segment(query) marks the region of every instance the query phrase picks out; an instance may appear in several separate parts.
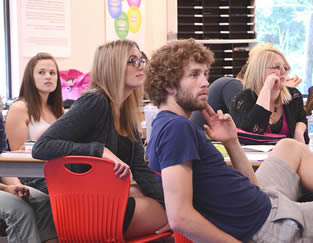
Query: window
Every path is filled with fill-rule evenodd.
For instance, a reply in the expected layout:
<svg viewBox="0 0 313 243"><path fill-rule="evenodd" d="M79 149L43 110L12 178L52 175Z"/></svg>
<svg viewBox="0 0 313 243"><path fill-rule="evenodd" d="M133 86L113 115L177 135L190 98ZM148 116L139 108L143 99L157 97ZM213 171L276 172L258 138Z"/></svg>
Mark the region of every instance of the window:
<svg viewBox="0 0 313 243"><path fill-rule="evenodd" d="M6 88L7 90L6 83L6 64L5 55L0 55L0 96L5 98L6 96ZM5 53L5 38L4 19L4 4L0 4L0 46L0 53Z"/></svg>
<svg viewBox="0 0 313 243"><path fill-rule="evenodd" d="M0 96L1 98L4 103L6 99L11 98L10 67L10 51L9 53L10 48L9 27L9 10L8 3L9 5L9 0L3 0L2 4L0 4L0 53L3 53L0 57Z"/></svg>
<svg viewBox="0 0 313 243"><path fill-rule="evenodd" d="M297 75L303 79L302 83L297 87L303 94L307 94L309 87L313 85L312 81L313 55L313 5L312 0L258 0L256 3L256 27L257 39L259 43L263 43L270 42L281 51L282 51L291 66L291 71L290 76Z"/></svg>

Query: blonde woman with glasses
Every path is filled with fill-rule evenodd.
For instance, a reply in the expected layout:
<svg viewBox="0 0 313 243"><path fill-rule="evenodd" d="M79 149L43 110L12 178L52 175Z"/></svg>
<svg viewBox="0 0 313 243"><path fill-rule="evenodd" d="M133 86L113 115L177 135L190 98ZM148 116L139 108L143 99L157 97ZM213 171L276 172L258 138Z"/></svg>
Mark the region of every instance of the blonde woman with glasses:
<svg viewBox="0 0 313 243"><path fill-rule="evenodd" d="M230 113L234 120L237 127L249 132L262 134L266 132L270 133L283 134L288 137L293 138L303 143L308 142L308 138L306 132L307 125L306 114L304 109L302 95L296 88L287 87L286 82L290 67L286 59L280 51L273 47L258 50L250 56L248 66L244 78L244 90L234 98L230 107Z"/></svg>
<svg viewBox="0 0 313 243"><path fill-rule="evenodd" d="M144 149L137 129L140 123L140 109L143 96L144 67L146 62L137 44L129 40L117 40L103 45L97 48L91 72L91 80L89 86L81 97L75 102L67 113L53 124L37 141L32 150L33 157L45 160L71 155L81 155L101 157L114 161L116 165L114 171L116 175L122 177L129 172L137 183L137 188L131 188L130 195L124 220L124 230L126 238L130 238L153 233L157 231L161 233L168 228L164 205L162 187L160 183L156 181L155 175L147 165L144 159ZM75 169L84 169L80 167Z"/></svg>

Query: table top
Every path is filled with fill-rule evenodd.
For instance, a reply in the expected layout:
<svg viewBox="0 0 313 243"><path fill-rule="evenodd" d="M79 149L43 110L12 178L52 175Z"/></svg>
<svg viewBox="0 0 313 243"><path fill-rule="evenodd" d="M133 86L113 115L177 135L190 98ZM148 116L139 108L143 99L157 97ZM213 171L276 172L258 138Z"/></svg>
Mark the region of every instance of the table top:
<svg viewBox="0 0 313 243"><path fill-rule="evenodd" d="M15 177L44 177L44 165L46 161L36 159L32 158L31 153L28 153L19 151L17 152L7 152L0 154L0 176Z"/></svg>
<svg viewBox="0 0 313 243"><path fill-rule="evenodd" d="M32 158L31 153L21 152L8 152L0 154L0 162L2 161L19 162L28 162L41 163L45 161L41 160L40 160Z"/></svg>
<svg viewBox="0 0 313 243"><path fill-rule="evenodd" d="M44 171L43 173L44 166L46 161L32 158L31 153L22 151L17 151L13 152L7 152L0 154L0 176L6 176L29 177L44 177ZM264 159L268 156L268 152L255 152L246 152L246 154L253 167L259 167ZM232 165L229 157L225 157L226 163L231 166Z"/></svg>

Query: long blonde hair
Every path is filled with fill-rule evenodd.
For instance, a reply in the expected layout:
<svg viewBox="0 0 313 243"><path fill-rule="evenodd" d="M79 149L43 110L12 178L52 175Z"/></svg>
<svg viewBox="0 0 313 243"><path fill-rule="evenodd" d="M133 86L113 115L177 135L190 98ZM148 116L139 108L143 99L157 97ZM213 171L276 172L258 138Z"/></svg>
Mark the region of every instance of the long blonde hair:
<svg viewBox="0 0 313 243"><path fill-rule="evenodd" d="M125 39L122 40L112 41L98 47L95 53L93 64L90 75L90 83L85 92L98 92L106 96L110 101L112 108L113 117L115 125L119 124L120 129L126 132L127 136L134 141L136 140L136 130L139 126L140 122L140 109L142 105L143 93L143 87L135 88L123 103L122 98L125 85L127 63L131 50L135 47L140 50L136 42Z"/></svg>
<svg viewBox="0 0 313 243"><path fill-rule="evenodd" d="M276 54L282 57L283 61L289 68L290 66L283 54L275 48L266 48L255 51L249 59L248 66L246 72L244 76L244 89L250 89L254 91L258 96L263 86L266 79L265 72L272 60L274 55ZM290 102L292 98L286 86L283 86L280 92L279 99L282 104L286 104Z"/></svg>

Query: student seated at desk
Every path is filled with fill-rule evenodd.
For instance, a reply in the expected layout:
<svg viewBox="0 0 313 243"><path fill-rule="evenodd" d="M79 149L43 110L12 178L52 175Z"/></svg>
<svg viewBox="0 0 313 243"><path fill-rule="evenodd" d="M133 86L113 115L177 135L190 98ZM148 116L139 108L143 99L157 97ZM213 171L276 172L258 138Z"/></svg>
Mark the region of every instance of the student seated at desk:
<svg viewBox="0 0 313 243"><path fill-rule="evenodd" d="M5 128L8 139L10 150L24 150L24 142L28 140L37 140L40 135L54 122L64 114L62 99L61 84L58 66L54 57L47 53L39 53L31 58L26 66L18 99L10 106L6 119ZM46 193L47 193L47 190L44 178L20 178L24 185L25 184L36 188Z"/></svg>
<svg viewBox="0 0 313 243"><path fill-rule="evenodd" d="M9 243L36 243L45 242L49 243L58 242L52 216L50 204L48 195L45 194L33 188L22 185L18 178L14 177L2 177L0 184L0 219L5 220L7 226L6 231Z"/></svg>
<svg viewBox="0 0 313 243"><path fill-rule="evenodd" d="M7 226L6 229L7 236L10 243L34 243L47 242L51 243L58 242L56 232L54 226L48 195L45 194L33 188L22 185L18 178L14 177L0 177L0 219L5 221ZM3 121L1 115L0 125L1 151L6 150L7 146L5 138L6 136L3 127Z"/></svg>
<svg viewBox="0 0 313 243"><path fill-rule="evenodd" d="M244 78L244 91L235 96L230 107L229 111L237 127L249 132L262 134L266 132L271 133L283 134L290 138L293 138L303 143L308 143L306 113L304 109L302 94L295 88L287 87L286 84L287 75L290 69L290 67L286 59L280 51L273 47L258 50L249 58L248 65Z"/></svg>
<svg viewBox="0 0 313 243"><path fill-rule="evenodd" d="M213 53L195 40L190 39L170 42L155 52L146 68L145 89L148 93L151 100L160 110L152 124L152 133L146 150L150 167L162 175L159 178L162 182L168 219L172 229L186 236L194 242L255 242L259 243L296 242L313 242L313 202L303 203L294 202L298 199L300 192L300 180L308 189L313 190L313 153L309 151L306 145L293 139L283 139L277 144L255 174L250 163L242 150L237 137L236 127L230 115L224 114L220 111L216 113L207 103L208 73L213 60ZM234 168L227 165L222 156L204 134L203 130L194 125L188 118L193 110L201 110L208 124L205 128L206 133L214 139L223 143L230 157Z"/></svg>
<svg viewBox="0 0 313 243"><path fill-rule="evenodd" d="M144 148L137 129L140 124L140 109L143 97L142 87L144 78L143 72L146 61L143 57L136 42L124 39L107 43L97 48L91 72L91 78L89 86L81 97L74 103L69 111L48 128L37 141L34 146L32 152L33 157L46 160L71 155L82 155L108 158L116 163L114 170L116 175L122 177L128 173L132 175L138 186L134 194L132 186L124 221L125 238L129 238L149 234L168 229L166 214L163 205L163 196L161 184L156 180L152 171L147 165L144 159Z"/></svg>

